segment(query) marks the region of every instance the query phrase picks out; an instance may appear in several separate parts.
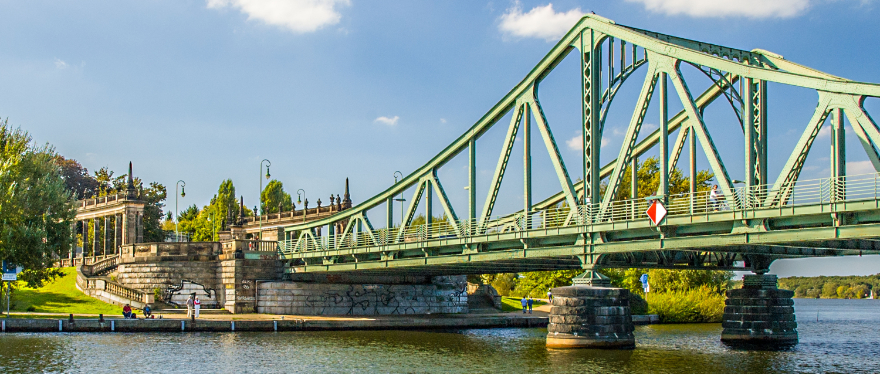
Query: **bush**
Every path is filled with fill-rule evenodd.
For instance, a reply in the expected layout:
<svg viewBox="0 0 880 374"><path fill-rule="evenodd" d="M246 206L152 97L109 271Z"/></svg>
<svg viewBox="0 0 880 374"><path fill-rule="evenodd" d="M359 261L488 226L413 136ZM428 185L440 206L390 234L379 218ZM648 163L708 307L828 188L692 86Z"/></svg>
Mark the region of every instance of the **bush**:
<svg viewBox="0 0 880 374"><path fill-rule="evenodd" d="M160 302L163 301L163 293L161 288L159 287L155 287L153 290L154 297L156 302Z"/></svg>
<svg viewBox="0 0 880 374"><path fill-rule="evenodd" d="M32 304L30 307L29 305L26 309L27 312L35 312L36 310L36 309Z"/></svg>
<svg viewBox="0 0 880 374"><path fill-rule="evenodd" d="M725 303L725 296L707 287L702 287L685 291L671 291L663 293L651 293L647 294L648 310L649 314L658 314L661 323L716 323L722 320Z"/></svg>
<svg viewBox="0 0 880 374"><path fill-rule="evenodd" d="M635 293L630 293L630 307L632 315L643 315L648 314L648 304L646 300L640 295Z"/></svg>

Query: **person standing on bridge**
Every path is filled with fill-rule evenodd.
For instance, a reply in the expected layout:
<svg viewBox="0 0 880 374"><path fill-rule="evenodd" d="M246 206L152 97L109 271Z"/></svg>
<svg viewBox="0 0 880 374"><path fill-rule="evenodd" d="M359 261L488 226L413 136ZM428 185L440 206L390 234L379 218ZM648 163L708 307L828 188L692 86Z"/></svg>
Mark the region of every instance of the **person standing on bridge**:
<svg viewBox="0 0 880 374"><path fill-rule="evenodd" d="M521 303L523 314L526 314L527 312L528 301L527 301L526 297L522 297L521 302Z"/></svg>
<svg viewBox="0 0 880 374"><path fill-rule="evenodd" d="M713 211L719 211L720 207L721 200L723 199L723 195L718 189L718 184L714 185L713 186L709 196L710 200L711 207Z"/></svg>
<svg viewBox="0 0 880 374"><path fill-rule="evenodd" d="M201 304L198 296L195 296L194 303L193 301L194 307L194 316L195 318L199 318L200 312L200 304Z"/></svg>
<svg viewBox="0 0 880 374"><path fill-rule="evenodd" d="M194 304L193 295L190 295L188 299L187 299L185 303L187 308L187 319L189 319L193 314L193 308Z"/></svg>

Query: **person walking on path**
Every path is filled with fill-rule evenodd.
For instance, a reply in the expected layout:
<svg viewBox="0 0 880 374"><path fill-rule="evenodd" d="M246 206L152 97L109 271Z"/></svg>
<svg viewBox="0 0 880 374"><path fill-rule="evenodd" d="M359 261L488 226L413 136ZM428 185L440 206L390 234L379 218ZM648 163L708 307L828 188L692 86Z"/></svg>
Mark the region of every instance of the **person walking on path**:
<svg viewBox="0 0 880 374"><path fill-rule="evenodd" d="M194 304L193 296L191 295L187 300L185 304L186 304L187 310L187 318L188 318L192 317Z"/></svg>
<svg viewBox="0 0 880 374"><path fill-rule="evenodd" d="M527 312L527 307L528 303L526 297L523 297L521 300L522 310L523 314L526 314Z"/></svg>
<svg viewBox="0 0 880 374"><path fill-rule="evenodd" d="M552 293L550 289L549 288L547 294L548 298L548 302L552 301Z"/></svg>
<svg viewBox="0 0 880 374"><path fill-rule="evenodd" d="M194 316L195 318L199 318L200 310L200 301L198 296L195 296L194 303Z"/></svg>
<svg viewBox="0 0 880 374"><path fill-rule="evenodd" d="M534 302L530 295L527 301L528 311L529 315L530 314L532 313L533 305Z"/></svg>

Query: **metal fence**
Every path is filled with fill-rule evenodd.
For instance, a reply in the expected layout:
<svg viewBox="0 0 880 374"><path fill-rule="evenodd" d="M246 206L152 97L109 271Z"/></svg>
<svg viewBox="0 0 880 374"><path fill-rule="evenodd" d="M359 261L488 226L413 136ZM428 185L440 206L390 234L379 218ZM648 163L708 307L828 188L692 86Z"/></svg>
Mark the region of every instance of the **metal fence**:
<svg viewBox="0 0 880 374"><path fill-rule="evenodd" d="M645 213L652 201L642 198L613 201L603 210L601 203L577 206L574 212L566 206L494 218L481 222L466 219L454 221L444 219L428 224L406 226L401 231L399 227L365 230L354 227L345 233L319 236L310 231L301 233L298 237L278 242L282 253L290 253L401 244L511 232L648 219ZM794 184L774 189L772 185L761 185L735 188L731 196L724 196L718 189L715 196L709 190L692 193L671 194L665 197L667 217L702 215L731 211L741 211L870 200L877 200L880 183L880 172L860 175L799 181Z"/></svg>

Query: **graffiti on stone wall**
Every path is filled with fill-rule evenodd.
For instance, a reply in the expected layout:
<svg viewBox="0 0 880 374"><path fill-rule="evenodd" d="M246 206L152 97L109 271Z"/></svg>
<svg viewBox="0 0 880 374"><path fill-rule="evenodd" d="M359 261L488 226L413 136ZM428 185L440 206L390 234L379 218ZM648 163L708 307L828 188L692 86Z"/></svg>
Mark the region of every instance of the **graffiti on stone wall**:
<svg viewBox="0 0 880 374"><path fill-rule="evenodd" d="M371 315L420 314L428 313L445 308L459 308L462 300L467 300L467 289L466 282L445 282L441 285L390 285L348 285L346 290L327 291L321 294L309 295L306 300L307 306L320 314Z"/></svg>
<svg viewBox="0 0 880 374"><path fill-rule="evenodd" d="M165 302L179 307L185 307L185 303L189 296L194 294L199 297L203 308L219 307L219 303L217 299L217 294L215 290L207 288L203 285L189 280L183 280L178 284L169 286L164 290L163 295Z"/></svg>

